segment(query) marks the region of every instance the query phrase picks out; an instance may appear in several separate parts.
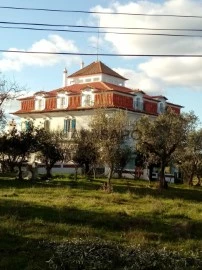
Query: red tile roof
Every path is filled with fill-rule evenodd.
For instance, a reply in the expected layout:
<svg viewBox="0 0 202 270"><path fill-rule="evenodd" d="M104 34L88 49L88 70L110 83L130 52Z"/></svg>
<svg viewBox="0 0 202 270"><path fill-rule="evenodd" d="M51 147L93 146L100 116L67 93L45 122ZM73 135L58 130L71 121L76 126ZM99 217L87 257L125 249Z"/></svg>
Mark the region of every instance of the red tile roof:
<svg viewBox="0 0 202 270"><path fill-rule="evenodd" d="M68 78L83 76L85 76L97 74L101 74L101 73L105 74L119 78L123 79L124 80L128 80L110 68L100 61L97 62L94 62L87 66L68 76Z"/></svg>
<svg viewBox="0 0 202 270"><path fill-rule="evenodd" d="M72 94L80 94L82 90L83 90L86 88L91 88L95 90L102 91L117 91L127 93L129 94L133 92L133 90L129 88L122 86L104 82L87 82L89 83L75 84L68 86L66 86L61 88L55 89L49 92L47 92L47 96L56 96L59 91L66 91L71 93Z"/></svg>

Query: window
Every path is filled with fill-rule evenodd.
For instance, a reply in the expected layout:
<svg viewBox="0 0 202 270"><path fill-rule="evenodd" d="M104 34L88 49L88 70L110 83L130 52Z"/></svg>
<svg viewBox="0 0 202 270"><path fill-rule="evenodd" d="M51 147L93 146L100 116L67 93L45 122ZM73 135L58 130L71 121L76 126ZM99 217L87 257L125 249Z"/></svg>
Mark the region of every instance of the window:
<svg viewBox="0 0 202 270"><path fill-rule="evenodd" d="M64 133L67 134L67 133L75 130L76 128L76 119L74 118L72 119L64 119Z"/></svg>
<svg viewBox="0 0 202 270"><path fill-rule="evenodd" d="M81 98L82 102L82 106L84 107L88 107L93 105L94 101L94 95L91 89L87 89L89 90L84 90L82 93L82 100Z"/></svg>
<svg viewBox="0 0 202 270"><path fill-rule="evenodd" d="M134 102L134 108L137 110L141 110L142 112L143 108L143 104L142 97L135 97Z"/></svg>
<svg viewBox="0 0 202 270"><path fill-rule="evenodd" d="M99 81L99 79L100 78L97 77L93 78L93 81Z"/></svg>
<svg viewBox="0 0 202 270"><path fill-rule="evenodd" d="M65 119L64 122L64 133L66 133L70 131L70 121L72 120L68 119Z"/></svg>
<svg viewBox="0 0 202 270"><path fill-rule="evenodd" d="M91 79L89 78L84 80L86 81L84 82L91 82Z"/></svg>
<svg viewBox="0 0 202 270"><path fill-rule="evenodd" d="M25 126L25 131L27 132L31 131L32 127L33 127L33 123L29 120L27 120L24 122Z"/></svg>
<svg viewBox="0 0 202 270"><path fill-rule="evenodd" d="M57 108L63 109L68 107L68 96L65 94L58 94L57 99Z"/></svg>
<svg viewBox="0 0 202 270"><path fill-rule="evenodd" d="M45 101L44 97L40 96L38 97L36 97L35 102L35 110L41 110L45 109Z"/></svg>
<svg viewBox="0 0 202 270"><path fill-rule="evenodd" d="M160 114L165 112L165 104L162 102L161 101L158 105L158 113L160 113Z"/></svg>
<svg viewBox="0 0 202 270"><path fill-rule="evenodd" d="M86 94L83 101L84 106L91 106L91 95L90 94Z"/></svg>

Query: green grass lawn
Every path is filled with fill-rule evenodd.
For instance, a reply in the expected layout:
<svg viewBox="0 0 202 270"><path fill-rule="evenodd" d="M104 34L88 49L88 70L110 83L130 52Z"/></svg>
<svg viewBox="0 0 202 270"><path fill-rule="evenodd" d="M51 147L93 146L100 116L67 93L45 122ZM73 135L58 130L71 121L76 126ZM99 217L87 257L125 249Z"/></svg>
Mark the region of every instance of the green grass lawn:
<svg viewBox="0 0 202 270"><path fill-rule="evenodd" d="M109 194L99 189L104 180L89 181L81 178L76 182L70 179L57 177L48 182L32 183L28 182L19 182L10 177L0 176L0 269L48 269L47 261L51 258L53 251L53 246L69 241L98 242L102 241L128 247L154 248L158 250L165 250L177 251L183 254L190 253L194 254L202 251L202 188L189 188L184 185L170 185L168 190L160 191L156 188L156 183L149 184L148 182L132 180L113 180L113 192Z"/></svg>

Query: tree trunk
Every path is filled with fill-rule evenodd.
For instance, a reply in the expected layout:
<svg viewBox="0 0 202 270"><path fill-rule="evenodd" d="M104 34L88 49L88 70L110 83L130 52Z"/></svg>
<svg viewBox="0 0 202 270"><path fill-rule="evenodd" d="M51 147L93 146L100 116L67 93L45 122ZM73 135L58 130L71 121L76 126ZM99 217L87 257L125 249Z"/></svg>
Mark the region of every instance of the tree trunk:
<svg viewBox="0 0 202 270"><path fill-rule="evenodd" d="M77 179L78 167L76 165L75 169L74 180L77 181Z"/></svg>
<svg viewBox="0 0 202 270"><path fill-rule="evenodd" d="M197 181L196 186L201 186L201 179L199 175L197 175L198 183Z"/></svg>
<svg viewBox="0 0 202 270"><path fill-rule="evenodd" d="M47 179L52 178L51 169L53 168L51 166L47 166L46 169L46 177L49 178Z"/></svg>
<svg viewBox="0 0 202 270"><path fill-rule="evenodd" d="M111 183L111 180L113 172L113 164L110 168L110 171L108 175L108 184L110 187Z"/></svg>
<svg viewBox="0 0 202 270"><path fill-rule="evenodd" d="M97 168L93 167L93 171L94 181L96 178L96 169Z"/></svg>
<svg viewBox="0 0 202 270"><path fill-rule="evenodd" d="M22 169L20 164L18 167L19 171L18 176L18 180L22 181L23 180L22 175Z"/></svg>
<svg viewBox="0 0 202 270"><path fill-rule="evenodd" d="M90 169L89 164L87 161L85 164L85 175L88 176L89 174Z"/></svg>
<svg viewBox="0 0 202 270"><path fill-rule="evenodd" d="M165 162L162 161L161 164L161 166L159 178L159 185L160 189L167 189L168 187L167 182L165 180Z"/></svg>
<svg viewBox="0 0 202 270"><path fill-rule="evenodd" d="M190 175L188 183L189 186L192 186L193 184L193 179L194 175L193 171Z"/></svg>
<svg viewBox="0 0 202 270"><path fill-rule="evenodd" d="M122 170L122 168L118 170L118 178L121 179L122 179L123 168Z"/></svg>

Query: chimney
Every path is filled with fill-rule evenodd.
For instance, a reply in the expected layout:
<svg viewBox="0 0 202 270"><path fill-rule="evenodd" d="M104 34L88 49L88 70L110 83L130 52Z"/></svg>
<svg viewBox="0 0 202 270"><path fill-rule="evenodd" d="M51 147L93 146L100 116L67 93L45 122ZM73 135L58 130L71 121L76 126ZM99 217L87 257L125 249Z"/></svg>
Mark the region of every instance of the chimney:
<svg viewBox="0 0 202 270"><path fill-rule="evenodd" d="M82 60L81 65L81 69L85 68L84 67L84 62Z"/></svg>
<svg viewBox="0 0 202 270"><path fill-rule="evenodd" d="M67 86L67 69L65 68L63 72L63 87Z"/></svg>

